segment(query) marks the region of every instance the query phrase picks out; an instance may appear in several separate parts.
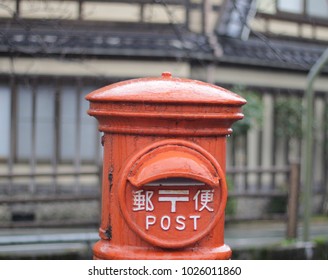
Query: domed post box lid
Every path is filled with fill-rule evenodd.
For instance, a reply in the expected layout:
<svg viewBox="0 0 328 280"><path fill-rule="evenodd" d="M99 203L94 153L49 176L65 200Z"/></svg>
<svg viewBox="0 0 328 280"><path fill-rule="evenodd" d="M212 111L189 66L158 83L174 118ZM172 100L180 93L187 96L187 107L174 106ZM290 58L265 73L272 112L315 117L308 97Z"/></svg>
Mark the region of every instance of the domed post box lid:
<svg viewBox="0 0 328 280"><path fill-rule="evenodd" d="M201 136L207 136L226 135L232 132L231 126L233 122L243 118L241 108L247 101L235 93L218 86L195 80L172 77L170 73L164 72L161 77L155 78L146 78L134 79L116 83L99 89L90 93L85 97L90 103L89 114L96 117L99 122L99 130L105 132L150 135Z"/></svg>

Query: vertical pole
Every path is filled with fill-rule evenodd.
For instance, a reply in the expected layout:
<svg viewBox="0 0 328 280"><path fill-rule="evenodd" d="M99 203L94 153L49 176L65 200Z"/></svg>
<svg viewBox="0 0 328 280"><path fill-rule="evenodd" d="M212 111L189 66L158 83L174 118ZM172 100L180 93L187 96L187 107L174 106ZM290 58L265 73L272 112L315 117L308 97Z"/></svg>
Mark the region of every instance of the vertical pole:
<svg viewBox="0 0 328 280"><path fill-rule="evenodd" d="M210 24L210 20L212 7L212 3L210 1L206 0L204 0L202 6L202 32L207 35L212 33L212 30Z"/></svg>
<svg viewBox="0 0 328 280"><path fill-rule="evenodd" d="M8 194L12 194L13 178L14 166L16 158L17 140L17 102L17 80L13 71L10 80L11 101L10 108L10 118L11 116L10 123L10 152L8 162L8 172L10 176L9 183L7 188L7 192Z"/></svg>
<svg viewBox="0 0 328 280"><path fill-rule="evenodd" d="M77 85L75 95L76 93L75 100L76 104L75 121L76 134L75 143L75 153L74 157L75 175L75 193L77 193L80 191L80 187L81 165L81 100L82 82L80 78L77 81Z"/></svg>
<svg viewBox="0 0 328 280"><path fill-rule="evenodd" d="M273 145L274 136L273 131L274 104L275 100L272 94L264 93L263 98L263 111L264 113L263 120L262 143L262 152L261 150L262 158L262 165L266 168L271 168L273 164L273 152L274 154ZM268 189L271 187L273 174L266 174L262 173L262 189Z"/></svg>
<svg viewBox="0 0 328 280"><path fill-rule="evenodd" d="M247 170L249 161L248 141L248 136L249 132L246 132L244 136L243 137L244 154L243 157L243 167L246 171ZM250 191L248 182L249 174L250 173L246 172L244 174L243 182L244 180L245 189L248 193Z"/></svg>
<svg viewBox="0 0 328 280"><path fill-rule="evenodd" d="M83 20L83 0L79 0L78 7L78 18L79 20Z"/></svg>
<svg viewBox="0 0 328 280"><path fill-rule="evenodd" d="M272 118L271 125L272 123L272 130L271 134L272 138L271 149L271 157L272 155L271 161L271 165L274 166L276 165L276 161L277 157L276 153L277 149L277 140L275 136L275 131L274 129L276 126L277 121L276 106L278 99L276 94L273 95L272 115L273 115ZM276 172L272 172L271 175L271 181L270 186L272 191L274 191L277 189L276 186Z"/></svg>
<svg viewBox="0 0 328 280"><path fill-rule="evenodd" d="M201 29L203 34L207 33L206 32L206 28L207 24L206 13L207 0L203 0L205 1L202 1L201 10L201 27L202 27Z"/></svg>
<svg viewBox="0 0 328 280"><path fill-rule="evenodd" d="M16 0L15 11L15 17L17 17L17 19L20 15L20 5L21 7L20 3L21 5L20 1L22 0Z"/></svg>
<svg viewBox="0 0 328 280"><path fill-rule="evenodd" d="M290 182L288 198L288 209L287 213L288 217L287 228L287 239L293 239L297 238L298 215L299 203L300 178L300 166L299 162L295 162L291 164L290 169Z"/></svg>
<svg viewBox="0 0 328 280"><path fill-rule="evenodd" d="M32 113L31 130L31 148L30 161L31 173L34 175L31 177L30 194L34 194L36 190L36 182L35 177L37 160L36 151L36 122L37 102L37 88L36 86L37 82L35 79L31 80L31 86L32 110L31 115Z"/></svg>
<svg viewBox="0 0 328 280"><path fill-rule="evenodd" d="M328 169L328 97L327 95L324 101L325 110L324 117L324 127L323 148L323 159L322 163L323 167L323 190L322 207L322 211L324 212L328 212L328 176L327 172L324 171Z"/></svg>
<svg viewBox="0 0 328 280"><path fill-rule="evenodd" d="M59 109L60 103L60 86L58 80L55 80L55 84L57 85L54 92L53 91L54 96L53 119L52 118L53 123L53 125L52 123L54 133L53 136L53 140L54 138L52 153L51 166L53 181L52 183L54 191L57 193L59 192L58 173L58 169L59 149L59 145L60 137L59 133L60 129L59 124L59 119L60 115L59 113L60 107Z"/></svg>
<svg viewBox="0 0 328 280"><path fill-rule="evenodd" d="M190 0L186 0L184 1L185 3L185 26L186 30L189 30L190 24Z"/></svg>
<svg viewBox="0 0 328 280"><path fill-rule="evenodd" d="M305 136L305 141L304 176L305 176L304 181L305 185L303 198L304 202L304 209L303 232L303 241L305 242L309 241L309 231L311 214L313 173L313 168L312 164L313 160L313 154L312 150L313 144L313 86L315 78L316 78L325 64L328 60L328 47L310 70L307 77L306 94Z"/></svg>

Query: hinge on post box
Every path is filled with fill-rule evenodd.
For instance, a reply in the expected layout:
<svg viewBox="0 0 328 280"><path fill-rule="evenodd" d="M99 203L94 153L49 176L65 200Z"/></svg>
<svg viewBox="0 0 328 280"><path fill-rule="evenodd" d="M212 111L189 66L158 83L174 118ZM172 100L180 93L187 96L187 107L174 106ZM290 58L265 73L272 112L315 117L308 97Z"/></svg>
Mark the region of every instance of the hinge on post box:
<svg viewBox="0 0 328 280"><path fill-rule="evenodd" d="M105 140L105 135L102 135L101 138L101 145L104 146Z"/></svg>
<svg viewBox="0 0 328 280"><path fill-rule="evenodd" d="M106 237L110 240L112 239L112 228L110 225L107 230L105 232Z"/></svg>
<svg viewBox="0 0 328 280"><path fill-rule="evenodd" d="M110 190L111 191L113 184L113 167L111 167L108 175L109 184Z"/></svg>

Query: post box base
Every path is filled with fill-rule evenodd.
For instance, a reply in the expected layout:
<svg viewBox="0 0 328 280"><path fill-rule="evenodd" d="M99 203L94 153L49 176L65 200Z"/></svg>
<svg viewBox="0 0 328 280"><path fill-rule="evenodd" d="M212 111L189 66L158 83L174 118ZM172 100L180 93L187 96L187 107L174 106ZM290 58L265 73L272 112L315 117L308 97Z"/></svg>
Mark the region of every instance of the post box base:
<svg viewBox="0 0 328 280"><path fill-rule="evenodd" d="M213 248L206 248L174 250L163 250L155 248L151 248L145 249L138 248L125 246L121 247L116 246L112 246L109 241L101 240L94 245L93 251L94 254L93 259L98 260L139 260L137 259L146 260L164 260L162 259L171 260L183 260L187 259L202 260L227 260L231 258L232 252L229 246L225 244L219 247Z"/></svg>

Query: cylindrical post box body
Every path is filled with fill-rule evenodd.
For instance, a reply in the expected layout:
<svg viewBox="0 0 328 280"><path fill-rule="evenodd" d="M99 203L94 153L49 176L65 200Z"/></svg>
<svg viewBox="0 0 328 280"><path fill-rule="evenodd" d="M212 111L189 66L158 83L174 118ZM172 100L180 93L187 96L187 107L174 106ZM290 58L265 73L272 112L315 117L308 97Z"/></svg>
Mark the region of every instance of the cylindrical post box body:
<svg viewBox="0 0 328 280"><path fill-rule="evenodd" d="M246 102L243 98L222 88L198 81L174 78L164 72L161 78L145 78L120 82L92 92L86 97L90 102L89 114L98 119L100 131L104 132L103 141L104 146L102 196L102 212L101 225L99 230L101 239L94 247L94 259L229 259L232 251L224 242L224 213L227 197L227 189L225 177L226 137L232 132L231 126L234 121L242 118L241 107Z"/></svg>

